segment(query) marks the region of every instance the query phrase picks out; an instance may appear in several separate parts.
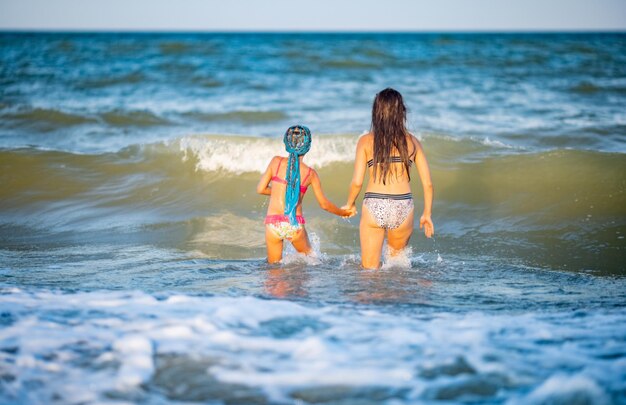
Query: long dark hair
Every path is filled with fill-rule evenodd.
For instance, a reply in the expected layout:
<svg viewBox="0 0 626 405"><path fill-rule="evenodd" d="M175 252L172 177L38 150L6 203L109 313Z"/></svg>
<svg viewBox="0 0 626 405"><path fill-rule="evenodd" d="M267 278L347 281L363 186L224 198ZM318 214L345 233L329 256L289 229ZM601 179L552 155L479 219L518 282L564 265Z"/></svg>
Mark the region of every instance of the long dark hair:
<svg viewBox="0 0 626 405"><path fill-rule="evenodd" d="M393 151L397 150L402 161L403 167L410 181L410 159L406 137L407 132L406 127L406 108L401 94L397 91L391 88L386 88L378 93L373 101L371 130L374 136L373 161L373 178L377 181L381 181L386 185L386 180L391 172L391 159Z"/></svg>

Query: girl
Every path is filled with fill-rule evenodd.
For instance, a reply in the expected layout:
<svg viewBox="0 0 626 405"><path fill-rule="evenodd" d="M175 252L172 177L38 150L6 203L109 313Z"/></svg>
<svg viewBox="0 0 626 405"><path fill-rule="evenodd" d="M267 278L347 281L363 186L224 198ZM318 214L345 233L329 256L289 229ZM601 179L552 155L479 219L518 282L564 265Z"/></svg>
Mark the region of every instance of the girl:
<svg viewBox="0 0 626 405"><path fill-rule="evenodd" d="M364 197L360 227L360 234L362 266L366 268L379 268L385 232L387 235L387 242L392 255L405 248L413 231L414 210L410 182L410 168L414 165L417 169L422 184L424 195L424 210L420 220L420 228L424 228L425 235L429 238L434 234L434 227L431 218L433 195L433 188L428 164L420 143L406 128L406 109L401 94L393 89L387 88L376 95L373 105L371 131L360 138L357 145L354 171L347 202L343 208L354 211L355 201L360 192L364 180L365 172L369 171L369 179Z"/></svg>
<svg viewBox="0 0 626 405"><path fill-rule="evenodd" d="M284 136L284 142L286 150L289 154L288 159L277 155L271 160L257 187L257 193L270 196L267 213L265 220L266 230L267 259L269 263L279 262L282 258L283 240L288 239L299 253L309 254L312 250L307 232L304 226L305 220L302 214L302 200L309 186L313 187L314 194L321 208L338 216L350 217L356 214L355 209L351 210L341 209L328 200L323 193L320 180L315 170L303 163L303 157L310 150L311 142L311 134L308 128L300 125L289 127Z"/></svg>

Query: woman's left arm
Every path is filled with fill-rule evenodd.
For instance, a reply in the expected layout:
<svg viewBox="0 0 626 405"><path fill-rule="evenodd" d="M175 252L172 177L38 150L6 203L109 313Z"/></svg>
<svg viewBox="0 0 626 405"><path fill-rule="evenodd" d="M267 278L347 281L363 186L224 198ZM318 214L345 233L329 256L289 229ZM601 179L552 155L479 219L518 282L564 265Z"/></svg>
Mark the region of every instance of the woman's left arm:
<svg viewBox="0 0 626 405"><path fill-rule="evenodd" d="M420 220L420 229L424 228L424 233L429 238L433 236L434 232L434 226L431 218L434 192L434 189L431 178L430 171L427 160L420 143L415 138L415 142L417 149L415 161L417 170L419 174L423 189L424 199L424 210Z"/></svg>

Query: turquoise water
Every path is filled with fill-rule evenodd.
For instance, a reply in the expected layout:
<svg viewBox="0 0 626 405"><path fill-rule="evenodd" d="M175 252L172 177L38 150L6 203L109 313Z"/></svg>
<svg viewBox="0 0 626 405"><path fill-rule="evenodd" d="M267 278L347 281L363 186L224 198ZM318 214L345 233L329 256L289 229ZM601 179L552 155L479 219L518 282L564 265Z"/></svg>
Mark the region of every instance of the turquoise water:
<svg viewBox="0 0 626 405"><path fill-rule="evenodd" d="M30 34L2 33L0 43L0 403L289 403L359 404L468 403L519 404L626 403L626 290L624 258L626 227L626 34ZM305 160L319 171L327 194L336 204L345 202L357 137L369 128L370 105L376 92L389 85L401 91L409 108L408 127L423 141L435 184L434 241L416 232L405 255L376 272L359 269L358 218L342 220L321 211L310 196L303 207L316 251L315 258L303 258L288 249L280 267L265 264L262 220L267 202L253 190L271 157L282 152L281 135L293 123L309 125L314 143ZM421 205L421 186L413 185L418 210Z"/></svg>

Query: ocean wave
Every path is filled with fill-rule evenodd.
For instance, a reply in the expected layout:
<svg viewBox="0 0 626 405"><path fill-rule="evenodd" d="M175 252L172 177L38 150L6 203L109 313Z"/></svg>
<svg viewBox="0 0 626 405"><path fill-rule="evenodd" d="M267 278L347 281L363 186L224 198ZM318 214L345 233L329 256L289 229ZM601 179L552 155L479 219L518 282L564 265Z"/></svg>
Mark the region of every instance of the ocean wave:
<svg viewBox="0 0 626 405"><path fill-rule="evenodd" d="M62 399L67 402L97 402L105 398L158 403L167 400L202 402L209 401L269 403L392 400L400 404L439 400L460 401L468 397L497 402L507 397L512 403L567 403L582 398L602 405L620 397L623 386L624 314L619 310L606 310L504 313L428 311L427 315L404 314L376 308L341 306L326 303L319 307L294 302L250 297L206 297L177 294L152 295L140 292L101 291L68 293L38 289L3 288L0 303L5 325L0 334L3 399L8 402L47 403ZM561 375L562 370L575 370L569 375ZM267 283L271 290L271 271Z"/></svg>
<svg viewBox="0 0 626 405"><path fill-rule="evenodd" d="M623 39L620 34L551 35L447 34L235 35L225 34L123 34L89 35L64 33L40 35L5 33L0 37L2 66L0 81L4 103L27 106L21 113L40 108L78 117L29 115L8 117L4 108L1 126L8 130L2 145L32 144L60 148L58 140L50 140L49 130L75 140L76 150L85 138L89 146L96 137L102 150L113 150L106 142L111 137L148 141L156 126L172 125L161 133L161 139L192 132L239 133L251 130L264 135L275 133L275 124L291 116L325 132L348 132L367 124L367 112L373 96L382 86L391 85L403 92L407 104L415 113L409 118L415 128L480 137L506 142L508 134L522 134L515 144L530 150L544 150L551 147L624 151L619 142L594 133L593 128L603 127L615 137L623 137L621 108L624 103ZM101 114L133 115L142 110L155 116L121 119ZM246 111L281 112L263 116L244 116L238 112ZM585 119L571 119L578 110L585 113ZM137 134L142 127L145 133L129 137L129 127ZM588 132L585 139L578 134Z"/></svg>
<svg viewBox="0 0 626 405"><path fill-rule="evenodd" d="M82 81L77 84L77 89L100 89L108 87L128 84L131 85L140 84L147 81L147 77L141 72L134 72L125 74L113 76L90 78Z"/></svg>
<svg viewBox="0 0 626 405"><path fill-rule="evenodd" d="M222 171L238 174L249 172L263 173L273 156L285 154L282 140L275 138L229 137L214 137L188 136L170 143L178 146L183 155L183 161L190 160L194 162L196 169L207 172ZM315 138L313 147L306 157L307 163L317 168L325 167L333 163L348 162L353 158L357 138L353 136L321 136Z"/></svg>
<svg viewBox="0 0 626 405"><path fill-rule="evenodd" d="M366 69L381 68L383 61L369 60L350 59L346 58L347 59L335 59L323 60L319 63L321 67L325 68L348 69Z"/></svg>
<svg viewBox="0 0 626 405"><path fill-rule="evenodd" d="M195 38L186 38L182 41L172 40L164 40L164 38L155 38L154 43L160 54L165 57L170 59L191 56L206 56L213 55L222 49L221 44L222 41L216 38L203 38L197 37Z"/></svg>
<svg viewBox="0 0 626 405"><path fill-rule="evenodd" d="M187 63L176 61L169 61L163 63L159 65L159 68L164 71L175 76L185 77L197 71L199 67L195 64Z"/></svg>
<svg viewBox="0 0 626 405"><path fill-rule="evenodd" d="M36 140L37 132L61 131L80 126L86 127L70 137L89 136L89 131L94 129L94 125L99 125L98 129L107 128L115 134L122 130L176 125L186 127L213 124L221 125L252 126L286 121L289 115L283 111L277 110L264 111L260 110L239 110L220 112L212 112L192 110L186 111L178 111L174 105L171 109L154 108L148 103L143 103L134 108L122 108L110 109L104 106L82 108L77 105L73 108L65 110L53 108L15 106L10 104L0 104L0 125L5 128L18 129L26 131L20 138L28 137ZM221 86L221 83L208 78L199 78L203 86ZM123 83L114 78L95 85L107 86ZM41 143L46 144L47 140L42 138Z"/></svg>
<svg viewBox="0 0 626 405"><path fill-rule="evenodd" d="M188 247L205 251L212 257L248 258L262 253L263 247L258 220L264 215L266 198L256 195L255 186L270 160L283 149L280 139L198 135L184 137L171 141L132 146L115 153L93 154L76 154L27 148L1 151L0 222L4 227L3 235L23 235L27 240L40 232L113 232L138 235L184 235ZM427 152L436 191L436 222L439 245L451 252L490 252L502 257L521 257L533 264L623 272L621 259L626 233L626 162L622 154L569 150L536 153L521 152L482 140L455 141L422 133L422 142ZM353 135L315 136L313 149L304 159L319 172L326 195L337 204L342 204L352 175L354 150L358 137ZM307 197L305 208L312 216L307 221L331 246L329 251L344 254L354 238L354 227L322 212L311 197ZM413 192L419 209L421 205L421 188L415 172ZM251 236L246 238L224 236L242 234Z"/></svg>
<svg viewBox="0 0 626 405"><path fill-rule="evenodd" d="M222 171L238 174L249 172L263 173L273 156L285 155L282 139L238 136L197 135L184 137L165 143L170 147L179 149L183 154L183 160L194 162L196 169L205 172ZM424 132L416 135L422 141L428 156L432 156L436 165L440 159L451 163L472 160L481 160L489 156L509 153L514 150L524 150L519 147L485 137L460 138L444 135ZM316 168L322 168L338 163L353 163L358 136L350 134L328 134L314 137L313 146L306 156L306 163Z"/></svg>
<svg viewBox="0 0 626 405"><path fill-rule="evenodd" d="M219 113L210 113L197 111L184 113L182 116L203 122L211 122L224 121L244 123L253 123L277 121L285 120L288 116L287 114L281 111L266 111L245 110L231 111Z"/></svg>
<svg viewBox="0 0 626 405"><path fill-rule="evenodd" d="M72 127L82 125L104 124L114 127L148 127L168 125L170 121L162 116L156 114L147 110L128 110L116 109L102 112L90 111L72 112L49 108L37 108L19 109L16 111L5 110L1 116L4 125L13 128L24 128L35 129L46 132L56 130L61 130Z"/></svg>
<svg viewBox="0 0 626 405"><path fill-rule="evenodd" d="M167 141L128 146L117 152L107 152L99 154L89 154L42 148L0 149L4 162L18 164L22 160L28 160L34 167L56 165L56 161L65 163L66 168L78 165L87 171L105 171L107 166L131 161L144 163L129 168L133 170L148 170L169 167L176 171L191 169L199 173L226 175L234 178L252 173L263 173L272 157L278 155L287 156L281 139L230 135L189 135ZM568 174L576 173L577 182L587 183L600 177L602 172L614 173L615 185L620 184L623 176L619 175L624 164L623 154L610 152L600 152L560 149L542 152L531 152L519 147L486 137L461 138L424 132L418 134L430 163L440 174L461 171L470 183L479 180L479 172L489 176L520 177L529 175L529 183L535 182L541 178L541 173L550 174L566 185ZM312 148L305 158L306 163L317 169L327 170L340 168L341 172L351 173L354 153L359 136L350 134L315 135ZM152 122L153 116L140 112L136 115L115 117L139 124ZM91 156L89 163L83 156Z"/></svg>
<svg viewBox="0 0 626 405"><path fill-rule="evenodd" d="M170 121L149 111L134 111L122 110L116 109L118 110L113 110L100 114L101 119L107 124L113 126L123 127L127 126L146 127L168 125Z"/></svg>
<svg viewBox="0 0 626 405"><path fill-rule="evenodd" d="M190 44L186 42L174 41L170 41L166 42L161 42L159 45L160 52L166 55L175 55L189 52L192 48Z"/></svg>
<svg viewBox="0 0 626 405"><path fill-rule="evenodd" d="M13 112L6 112L1 115L2 121L7 125L11 127L34 127L40 130L45 131L53 130L68 127L85 124L92 124L98 121L94 117L87 115L83 115L55 109L43 108L33 108L31 109L20 110Z"/></svg>
<svg viewBox="0 0 626 405"><path fill-rule="evenodd" d="M590 95L603 92L609 93L626 94L626 85L599 84L588 81L583 81L568 88L570 92L585 95Z"/></svg>
<svg viewBox="0 0 626 405"><path fill-rule="evenodd" d="M207 77L209 76L197 74L189 78L190 82L196 85L200 86L204 88L215 88L223 86L224 84L223 82L212 77Z"/></svg>

